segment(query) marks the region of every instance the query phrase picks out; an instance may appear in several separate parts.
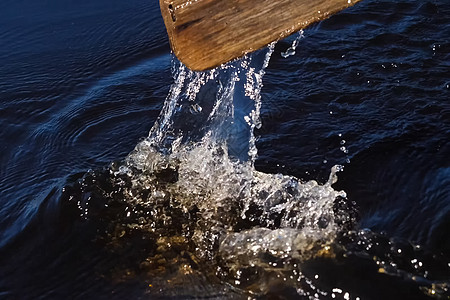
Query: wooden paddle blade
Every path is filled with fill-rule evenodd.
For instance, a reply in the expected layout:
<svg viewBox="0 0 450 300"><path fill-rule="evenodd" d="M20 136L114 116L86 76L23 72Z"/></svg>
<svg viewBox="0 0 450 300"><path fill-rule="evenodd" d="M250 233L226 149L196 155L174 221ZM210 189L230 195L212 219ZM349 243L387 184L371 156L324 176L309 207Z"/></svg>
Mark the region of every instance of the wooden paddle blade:
<svg viewBox="0 0 450 300"><path fill-rule="evenodd" d="M261 48L274 41L281 39L356 3L361 0L160 0L160 6L173 51L180 61L193 70L204 70L212 68Z"/></svg>

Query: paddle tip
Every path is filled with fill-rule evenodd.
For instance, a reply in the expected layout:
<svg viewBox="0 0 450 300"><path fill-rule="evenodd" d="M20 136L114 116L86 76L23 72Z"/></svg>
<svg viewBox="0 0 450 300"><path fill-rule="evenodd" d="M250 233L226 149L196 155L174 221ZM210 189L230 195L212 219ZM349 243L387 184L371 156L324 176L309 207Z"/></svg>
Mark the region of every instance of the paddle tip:
<svg viewBox="0 0 450 300"><path fill-rule="evenodd" d="M324 19L339 11L355 4L361 0L257 0L241 0L237 1L225 0L160 0L160 6L172 49L176 57L189 68L196 71L211 69L227 62L264 47L272 42L282 39L314 23Z"/></svg>

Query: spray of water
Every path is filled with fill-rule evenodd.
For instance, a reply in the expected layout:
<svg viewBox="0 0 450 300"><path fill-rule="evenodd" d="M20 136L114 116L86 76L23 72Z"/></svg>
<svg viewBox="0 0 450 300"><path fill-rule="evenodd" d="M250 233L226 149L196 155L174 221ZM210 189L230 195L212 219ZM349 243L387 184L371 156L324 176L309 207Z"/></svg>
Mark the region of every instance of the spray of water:
<svg viewBox="0 0 450 300"><path fill-rule="evenodd" d="M107 271L113 279L125 280L131 276L142 276L149 287L148 293L152 296L174 296L180 298L203 296L221 298L275 297L311 299L358 299L364 289L355 288L355 276L345 279L346 274L366 273L369 267L374 281L381 274L401 279L406 288L416 287L427 295L444 299L450 290L448 280L441 280L450 265L429 257L418 247L365 230L354 230L354 211L344 192L335 190L332 186L343 166L333 166L328 182L322 185L314 181L303 182L292 176L281 174L268 174L255 170L254 163L257 158L256 139L252 131L261 126L260 116L262 80L275 44L270 47L207 72L193 72L174 59L172 68L174 80L160 116L147 137L137 145L124 161L114 163L104 172L89 171L73 188L67 187L65 194L69 202L75 204L83 219L91 221L99 234L97 241L102 242L117 260L114 270Z"/></svg>
<svg viewBox="0 0 450 300"><path fill-rule="evenodd" d="M88 172L73 185L64 188L62 203L70 205L75 213L98 233L96 240L107 253L115 267L107 266L96 271L103 278L124 281L137 277L148 286L149 298L172 297L179 299L198 297L225 298L337 299L388 298L399 299L416 289L425 295L439 299L448 299L450 291L448 255L441 257L407 241L396 240L367 230L358 230L355 224L356 211L344 192L332 188L343 166L333 166L327 183L305 182L286 174L268 174L256 170L254 164L258 154L254 129L260 127L261 93L265 71L275 47L274 43L268 47L210 71L192 72L174 58L172 65L173 83L160 115L150 132L123 161L113 163L104 170ZM282 57L293 55L302 35L301 31ZM373 288L372 280L384 284L396 281L389 290ZM342 152L347 152L346 141L341 139ZM390 276L389 281L380 276Z"/></svg>
<svg viewBox="0 0 450 300"><path fill-rule="evenodd" d="M271 288L271 278L288 278L298 294L320 291L311 287L301 270L301 262L316 256L332 256L332 244L339 229L333 207L337 198L345 198L345 192L332 189L339 166L333 167L328 183L321 185L314 181L302 182L294 177L281 174L267 174L255 170L254 163L257 156L256 141L253 130L261 126L260 116L262 79L275 45L271 44L268 48L210 71L193 72L174 59L173 66L174 81L160 116L146 139L140 142L123 163L113 165L110 170L115 186L120 186L120 200L126 208L124 214L114 228L109 230L110 239L117 241L130 230L143 232L156 246L150 249L145 263L150 270L170 270L172 278L181 275L192 274L200 265L204 266L201 273L209 272L221 281L256 294L264 294Z"/></svg>

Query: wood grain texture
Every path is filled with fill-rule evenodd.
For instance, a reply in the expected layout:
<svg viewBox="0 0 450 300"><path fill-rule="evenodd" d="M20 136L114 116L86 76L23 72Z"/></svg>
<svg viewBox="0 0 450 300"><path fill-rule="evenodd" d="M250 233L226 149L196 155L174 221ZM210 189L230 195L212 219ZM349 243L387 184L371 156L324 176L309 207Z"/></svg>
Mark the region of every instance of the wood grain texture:
<svg viewBox="0 0 450 300"><path fill-rule="evenodd" d="M204 70L212 68L261 48L272 42L283 38L354 4L361 0L222 0L160 0L161 11L167 30L173 52L186 66L193 70Z"/></svg>

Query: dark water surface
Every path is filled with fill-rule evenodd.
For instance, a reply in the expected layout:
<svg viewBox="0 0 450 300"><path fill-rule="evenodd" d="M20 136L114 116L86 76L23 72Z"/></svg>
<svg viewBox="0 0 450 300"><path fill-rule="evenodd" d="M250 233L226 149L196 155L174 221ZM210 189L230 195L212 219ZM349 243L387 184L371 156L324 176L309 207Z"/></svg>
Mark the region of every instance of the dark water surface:
<svg viewBox="0 0 450 300"><path fill-rule="evenodd" d="M0 299L95 299L212 298L245 298L251 294L225 276L212 279L200 266L197 276L182 282L160 283L158 293L150 291L158 280L158 272L138 272L142 261L154 247L141 234L131 235L125 243L119 245L97 238L101 232L110 230L124 207L120 205L93 209L97 213L87 221L81 218L73 199L80 202L114 196L108 171L112 162L123 160L148 133L159 114L172 82L170 50L157 1L3 1L0 15ZM335 259L317 258L304 263L304 274L320 274L321 281L313 283L323 290L335 288L333 299L450 299L450 3L446 1L377 1L367 0L306 30L295 55L285 59L279 54L290 46L292 38L277 43L263 80L262 99L262 127L256 130L258 153L255 169L268 173L281 173L295 176L300 179L326 182L333 164L345 165L334 188L348 193L344 207L335 208L352 212L356 219L337 240L342 247ZM329 295L301 295L289 285L277 284L264 293L251 295L262 298L333 298Z"/></svg>

